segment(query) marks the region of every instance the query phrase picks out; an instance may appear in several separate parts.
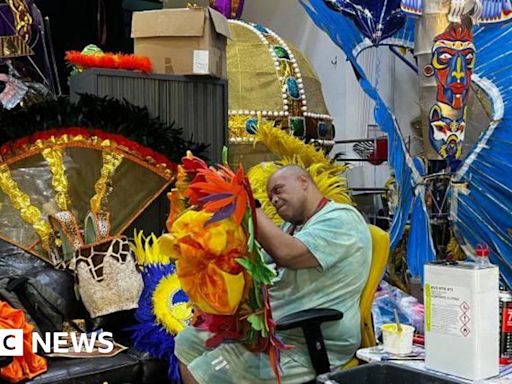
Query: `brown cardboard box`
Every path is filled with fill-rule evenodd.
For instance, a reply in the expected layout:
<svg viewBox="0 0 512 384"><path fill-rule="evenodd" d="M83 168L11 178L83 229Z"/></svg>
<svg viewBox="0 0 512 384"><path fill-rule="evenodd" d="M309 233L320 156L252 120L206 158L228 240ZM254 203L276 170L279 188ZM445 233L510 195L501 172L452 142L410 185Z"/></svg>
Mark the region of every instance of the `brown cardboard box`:
<svg viewBox="0 0 512 384"><path fill-rule="evenodd" d="M208 0L163 0L163 8L177 8L200 7L207 8L209 5L210 1Z"/></svg>
<svg viewBox="0 0 512 384"><path fill-rule="evenodd" d="M192 74L207 75L223 78L227 78L226 65L226 40L229 36L229 29L227 20L222 14L210 8L184 8L180 9L167 9L138 12L133 13L132 28L132 36L134 40L134 54L148 56L153 63L153 72L165 74L179 74L188 75Z"/></svg>

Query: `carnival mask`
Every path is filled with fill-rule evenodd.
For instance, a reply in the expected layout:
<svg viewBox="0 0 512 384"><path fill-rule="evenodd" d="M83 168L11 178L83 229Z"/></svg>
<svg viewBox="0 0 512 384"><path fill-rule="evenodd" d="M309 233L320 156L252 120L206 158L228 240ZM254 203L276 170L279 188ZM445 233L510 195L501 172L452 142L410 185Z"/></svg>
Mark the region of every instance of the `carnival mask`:
<svg viewBox="0 0 512 384"><path fill-rule="evenodd" d="M446 31L434 38L434 44L432 50L432 65L437 82L437 101L450 105L453 109L461 109L464 105L471 83L471 78L472 72L475 62L475 49L472 39L471 31L463 25L452 23Z"/></svg>
<svg viewBox="0 0 512 384"><path fill-rule="evenodd" d="M449 160L455 160L460 158L462 154L462 145L464 140L465 126L465 107L463 112L457 111L457 116L453 117L445 116L443 110L450 109L447 105L444 109L442 105L435 104L430 111L430 124L429 137L432 145L442 158Z"/></svg>

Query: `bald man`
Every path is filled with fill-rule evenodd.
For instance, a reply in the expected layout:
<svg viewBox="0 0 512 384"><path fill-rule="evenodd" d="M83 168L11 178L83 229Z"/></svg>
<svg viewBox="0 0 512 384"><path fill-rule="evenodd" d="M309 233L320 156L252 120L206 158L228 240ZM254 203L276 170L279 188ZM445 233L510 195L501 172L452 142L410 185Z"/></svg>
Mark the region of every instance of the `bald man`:
<svg viewBox="0 0 512 384"><path fill-rule="evenodd" d="M322 324L322 330L330 361L333 367L340 366L352 358L360 343L360 328L359 299L367 279L371 260L371 239L368 227L360 213L351 206L330 201L323 196L307 172L298 166L291 165L283 168L274 173L267 183L267 192L269 199L285 222L280 229L258 208L256 212L258 225L257 239L267 254L268 260L276 265L278 275L270 289L270 298L274 320L301 310L312 308L332 308L344 312L343 320ZM239 343L225 343L212 350L205 350L205 341L213 335L208 332L189 328L178 335L176 342L176 355L180 362L180 369L185 384L276 383L267 355L251 353ZM279 332L284 342L296 347L281 354L282 381L286 384L302 383L316 378L301 329Z"/></svg>

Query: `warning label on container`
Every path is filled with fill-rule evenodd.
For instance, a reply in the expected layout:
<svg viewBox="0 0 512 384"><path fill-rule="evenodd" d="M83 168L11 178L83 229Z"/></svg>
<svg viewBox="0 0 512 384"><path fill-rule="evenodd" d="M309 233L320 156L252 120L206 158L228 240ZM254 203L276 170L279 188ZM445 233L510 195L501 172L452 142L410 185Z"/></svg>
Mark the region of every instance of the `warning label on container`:
<svg viewBox="0 0 512 384"><path fill-rule="evenodd" d="M471 324L472 312L469 292L465 288L454 286L425 284L425 303L426 331L438 334L465 337L470 336L472 323Z"/></svg>
<svg viewBox="0 0 512 384"><path fill-rule="evenodd" d="M508 333L512 333L512 308L505 308L504 307L501 321L502 327L502 331Z"/></svg>

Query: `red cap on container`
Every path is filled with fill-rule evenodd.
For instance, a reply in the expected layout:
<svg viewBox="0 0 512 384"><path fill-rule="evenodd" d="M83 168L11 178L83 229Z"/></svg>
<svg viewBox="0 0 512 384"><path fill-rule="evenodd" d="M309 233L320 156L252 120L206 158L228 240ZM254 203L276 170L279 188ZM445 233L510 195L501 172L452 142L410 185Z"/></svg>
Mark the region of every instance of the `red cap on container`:
<svg viewBox="0 0 512 384"><path fill-rule="evenodd" d="M481 257L488 257L489 255L489 250L486 244L478 244L476 248L476 256Z"/></svg>

